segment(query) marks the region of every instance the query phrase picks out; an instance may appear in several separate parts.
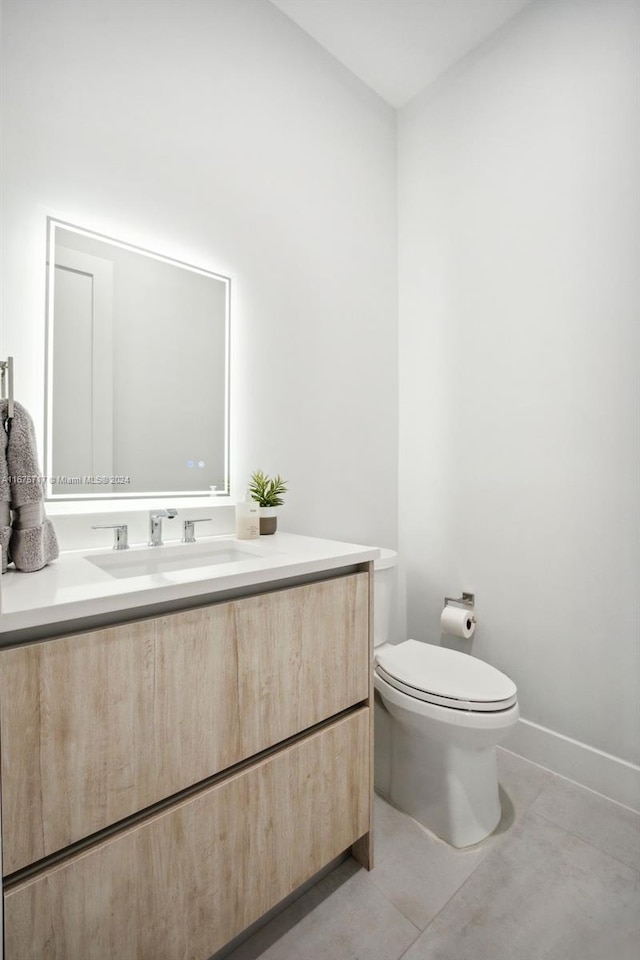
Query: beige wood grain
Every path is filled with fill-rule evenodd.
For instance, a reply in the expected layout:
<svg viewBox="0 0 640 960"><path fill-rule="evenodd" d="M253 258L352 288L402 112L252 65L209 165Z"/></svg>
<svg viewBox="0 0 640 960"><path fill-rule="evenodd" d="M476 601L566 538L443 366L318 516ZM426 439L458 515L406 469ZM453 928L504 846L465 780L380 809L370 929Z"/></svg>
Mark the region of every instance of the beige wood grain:
<svg viewBox="0 0 640 960"><path fill-rule="evenodd" d="M368 696L368 578L362 573L125 625L0 651L0 735L2 754L3 871L5 875L54 852L332 716Z"/></svg>
<svg viewBox="0 0 640 960"><path fill-rule="evenodd" d="M355 860L368 870L372 870L374 866L374 767L373 758L375 753L374 746L374 677L373 673L374 661L374 565L373 561L367 564L367 572L369 579L368 615L369 623L368 653L369 659L368 681L369 685L368 698L367 702L370 708L369 715L369 742L368 747L371 759L370 768L369 797L369 829L366 834L352 845L351 854Z"/></svg>
<svg viewBox="0 0 640 960"><path fill-rule="evenodd" d="M5 960L48 957L54 960L205 960L369 830L369 708L361 708L346 717L140 824L124 831L84 853L10 889L5 894Z"/></svg>
<svg viewBox="0 0 640 960"><path fill-rule="evenodd" d="M232 614L226 605L205 612L196 611L4 651L0 658L0 694L2 767L3 873L7 874L115 822L235 762L238 751L237 698L219 695L235 686L236 669L232 642L229 656Z"/></svg>
<svg viewBox="0 0 640 960"><path fill-rule="evenodd" d="M274 744L368 697L369 686L368 651L368 579L365 573L350 576L250 598L235 606L235 631L238 653L238 694L243 752L249 757L267 745Z"/></svg>

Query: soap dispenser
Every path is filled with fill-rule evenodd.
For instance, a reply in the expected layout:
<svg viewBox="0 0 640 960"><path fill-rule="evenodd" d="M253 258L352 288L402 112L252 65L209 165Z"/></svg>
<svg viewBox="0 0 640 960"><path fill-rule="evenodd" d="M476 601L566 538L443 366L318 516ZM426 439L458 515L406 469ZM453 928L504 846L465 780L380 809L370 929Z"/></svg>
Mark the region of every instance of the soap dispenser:
<svg viewBox="0 0 640 960"><path fill-rule="evenodd" d="M259 504L251 498L249 490L247 489L244 501L237 502L235 510L236 532L236 539L253 539L259 537L260 529L260 511Z"/></svg>

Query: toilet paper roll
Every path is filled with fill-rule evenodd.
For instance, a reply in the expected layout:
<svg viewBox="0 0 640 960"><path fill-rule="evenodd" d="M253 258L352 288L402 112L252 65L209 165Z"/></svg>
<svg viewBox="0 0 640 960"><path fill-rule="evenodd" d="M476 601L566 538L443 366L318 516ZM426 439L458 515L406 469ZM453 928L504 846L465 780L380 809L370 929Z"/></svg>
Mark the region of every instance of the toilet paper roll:
<svg viewBox="0 0 640 960"><path fill-rule="evenodd" d="M442 632L455 636L466 638L470 638L474 632L476 624L473 612L466 608L446 604L441 615L441 626Z"/></svg>

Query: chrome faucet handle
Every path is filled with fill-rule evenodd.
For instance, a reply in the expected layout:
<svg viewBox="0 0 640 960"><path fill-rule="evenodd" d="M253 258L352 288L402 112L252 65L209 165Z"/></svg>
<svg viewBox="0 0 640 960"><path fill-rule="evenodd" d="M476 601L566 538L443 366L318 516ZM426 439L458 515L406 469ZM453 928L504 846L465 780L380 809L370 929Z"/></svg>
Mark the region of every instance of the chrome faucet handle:
<svg viewBox="0 0 640 960"><path fill-rule="evenodd" d="M193 543L197 541L194 534L194 524L200 522L206 522L212 520L212 518L200 518L196 519L187 519L183 521L183 535L181 543Z"/></svg>
<svg viewBox="0 0 640 960"><path fill-rule="evenodd" d="M93 525L92 528L96 530L103 529L114 529L114 539L113 550L122 550L129 549L128 538L128 528L126 524L114 524L110 525Z"/></svg>

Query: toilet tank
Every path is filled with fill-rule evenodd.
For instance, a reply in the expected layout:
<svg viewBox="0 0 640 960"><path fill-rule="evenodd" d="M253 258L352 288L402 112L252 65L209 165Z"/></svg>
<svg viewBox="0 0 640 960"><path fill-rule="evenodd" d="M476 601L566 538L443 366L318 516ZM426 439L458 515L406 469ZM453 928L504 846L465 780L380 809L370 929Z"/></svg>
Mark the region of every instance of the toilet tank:
<svg viewBox="0 0 640 960"><path fill-rule="evenodd" d="M396 593L396 580L397 552L390 549L380 547L381 557L374 561L374 647L386 642L393 642L392 626Z"/></svg>

